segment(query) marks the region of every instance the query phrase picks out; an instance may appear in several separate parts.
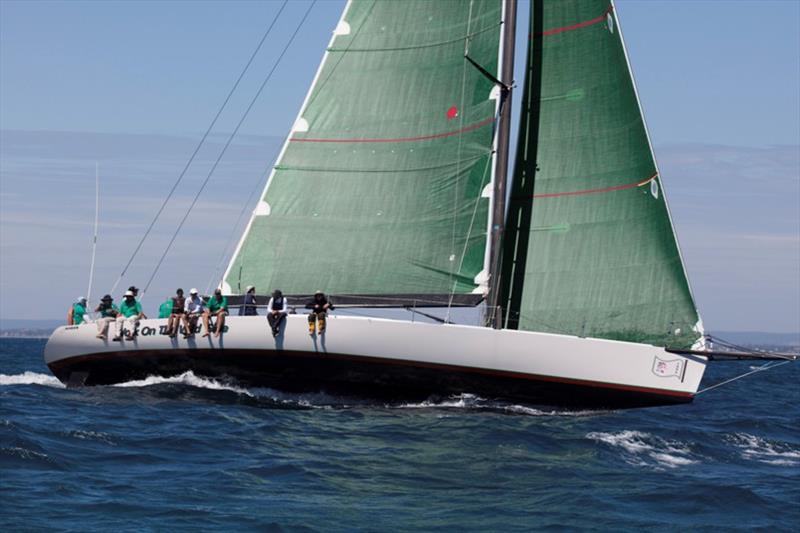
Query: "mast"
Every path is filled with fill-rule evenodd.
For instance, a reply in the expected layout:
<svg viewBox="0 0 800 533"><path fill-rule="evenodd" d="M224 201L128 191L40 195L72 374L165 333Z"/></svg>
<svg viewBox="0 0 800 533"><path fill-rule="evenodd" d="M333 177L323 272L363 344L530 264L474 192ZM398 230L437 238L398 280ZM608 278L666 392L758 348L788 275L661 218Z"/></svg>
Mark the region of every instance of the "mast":
<svg viewBox="0 0 800 533"><path fill-rule="evenodd" d="M502 311L499 305L500 301L500 263L505 222L506 186L509 156L511 112L517 1L513 0L504 0L503 12L504 11L501 72L500 105L494 187L493 194L493 209L491 215L489 286L487 300L486 325L500 330L503 322Z"/></svg>

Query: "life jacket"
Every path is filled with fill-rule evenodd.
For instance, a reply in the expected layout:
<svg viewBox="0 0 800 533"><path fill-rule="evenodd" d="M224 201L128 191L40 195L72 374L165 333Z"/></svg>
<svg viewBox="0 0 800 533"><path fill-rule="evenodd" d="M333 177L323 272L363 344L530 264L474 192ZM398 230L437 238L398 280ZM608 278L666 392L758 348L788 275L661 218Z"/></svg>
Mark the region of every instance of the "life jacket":
<svg viewBox="0 0 800 533"><path fill-rule="evenodd" d="M284 298L282 297L278 299L273 299L272 308L273 311L279 310L283 310L284 304Z"/></svg>
<svg viewBox="0 0 800 533"><path fill-rule="evenodd" d="M99 307L102 318L109 317L116 317L118 313L114 308L112 303L107 304L101 303L100 307Z"/></svg>
<svg viewBox="0 0 800 533"><path fill-rule="evenodd" d="M185 297L172 297L173 304L172 313L176 314L180 314L184 313L185 301Z"/></svg>
<svg viewBox="0 0 800 533"><path fill-rule="evenodd" d="M240 316L254 316L258 314L256 309L257 301L255 295L248 293L245 294L242 307L240 309Z"/></svg>

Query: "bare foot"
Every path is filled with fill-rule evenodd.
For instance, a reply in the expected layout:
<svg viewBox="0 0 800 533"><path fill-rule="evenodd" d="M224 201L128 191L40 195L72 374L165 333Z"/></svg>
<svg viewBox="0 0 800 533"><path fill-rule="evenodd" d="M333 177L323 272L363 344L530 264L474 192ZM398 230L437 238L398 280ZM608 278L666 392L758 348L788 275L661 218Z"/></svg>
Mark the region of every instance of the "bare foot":
<svg viewBox="0 0 800 533"><path fill-rule="evenodd" d="M204 338L209 336L209 333L205 333L201 336Z"/></svg>

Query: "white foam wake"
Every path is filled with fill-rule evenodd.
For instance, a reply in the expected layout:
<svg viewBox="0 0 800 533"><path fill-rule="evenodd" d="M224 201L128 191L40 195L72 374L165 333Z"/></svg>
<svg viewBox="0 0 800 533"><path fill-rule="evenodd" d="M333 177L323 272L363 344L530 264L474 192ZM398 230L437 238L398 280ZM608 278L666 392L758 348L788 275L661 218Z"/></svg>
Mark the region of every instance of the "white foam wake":
<svg viewBox="0 0 800 533"><path fill-rule="evenodd" d="M400 409L429 409L434 408L486 410L531 416L586 416L600 413L600 411L543 410L528 406L504 403L488 400L472 394L465 393L442 400L428 400L417 403L405 403L392 407Z"/></svg>
<svg viewBox="0 0 800 533"><path fill-rule="evenodd" d="M229 391L249 396L253 396L253 394L245 389L225 384L213 379L195 376L191 370L177 376L170 377L152 376L139 380L134 380L122 383L111 385L114 387L145 387L162 384L179 384L212 390L222 390Z"/></svg>
<svg viewBox="0 0 800 533"><path fill-rule="evenodd" d="M65 388L65 385L60 382L57 378L51 375L28 371L21 374L12 375L0 374L0 386L15 385L40 385L58 388Z"/></svg>
<svg viewBox="0 0 800 533"><path fill-rule="evenodd" d="M624 430L616 433L596 432L590 432L585 436L589 439L611 445L613 447L620 448L626 452L625 462L639 466L652 466L653 462L660 467L674 468L694 464L699 461L691 458L691 449L686 445L676 441L669 441L643 432L631 430Z"/></svg>
<svg viewBox="0 0 800 533"><path fill-rule="evenodd" d="M794 449L787 444L783 443L774 443L760 437L743 433L738 433L731 436L729 440L735 445L742 450L741 455L746 459L759 461L763 463L784 466L794 466L800 464L800 450Z"/></svg>

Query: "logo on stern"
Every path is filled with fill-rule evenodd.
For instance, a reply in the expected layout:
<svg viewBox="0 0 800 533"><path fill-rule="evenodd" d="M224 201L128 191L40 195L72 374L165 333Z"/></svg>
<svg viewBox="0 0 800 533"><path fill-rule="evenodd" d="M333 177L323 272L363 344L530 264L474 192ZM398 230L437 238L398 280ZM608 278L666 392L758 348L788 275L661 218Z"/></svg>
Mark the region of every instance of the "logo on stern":
<svg viewBox="0 0 800 533"><path fill-rule="evenodd" d="M685 361L681 359L664 360L656 356L653 362L652 372L657 376L662 377L676 377L682 381L685 370Z"/></svg>

